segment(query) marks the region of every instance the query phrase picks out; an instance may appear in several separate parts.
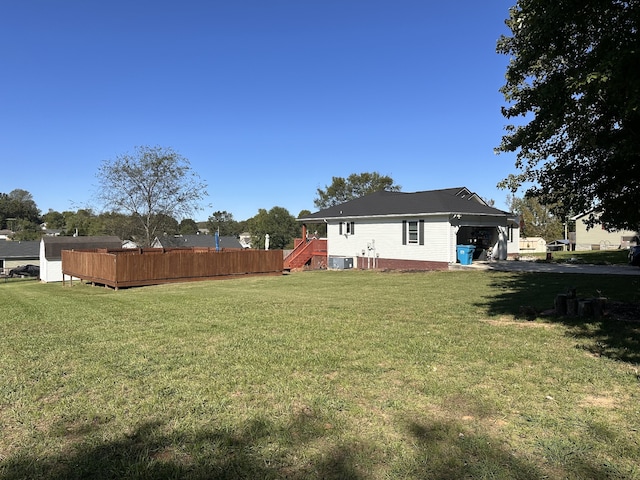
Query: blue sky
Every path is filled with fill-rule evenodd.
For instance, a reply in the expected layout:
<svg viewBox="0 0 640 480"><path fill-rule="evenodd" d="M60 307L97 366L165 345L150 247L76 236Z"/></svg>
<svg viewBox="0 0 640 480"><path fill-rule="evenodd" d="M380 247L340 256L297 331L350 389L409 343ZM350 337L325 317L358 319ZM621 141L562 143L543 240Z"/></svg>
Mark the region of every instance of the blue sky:
<svg viewBox="0 0 640 480"><path fill-rule="evenodd" d="M390 176L407 192L464 186L504 208L507 192L496 188L497 183L514 170L514 156L494 154L507 122L499 113L504 101L498 90L503 84L507 58L495 53L496 40L507 31L503 23L514 0L439 2L424 0L317 0L151 1L21 0L0 5L0 193L18 188L30 191L42 213L89 207L100 210L94 199L99 164L143 145L171 147L189 160L193 169L208 185L208 197L193 218L205 221L214 210L227 210L239 221L254 216L260 208L284 207L295 217L304 208L312 211L317 189L330 185L332 177L374 171Z"/></svg>

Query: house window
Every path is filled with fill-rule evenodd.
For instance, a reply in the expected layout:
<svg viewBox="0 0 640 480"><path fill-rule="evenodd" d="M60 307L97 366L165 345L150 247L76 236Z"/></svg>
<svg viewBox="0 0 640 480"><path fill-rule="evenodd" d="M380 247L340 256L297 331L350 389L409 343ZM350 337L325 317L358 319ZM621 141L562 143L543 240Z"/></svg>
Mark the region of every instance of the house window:
<svg viewBox="0 0 640 480"><path fill-rule="evenodd" d="M424 220L420 220L418 221L403 221L402 236L402 244L405 245L409 244L420 245L424 245Z"/></svg>
<svg viewBox="0 0 640 480"><path fill-rule="evenodd" d="M418 222L416 221L409 221L408 224L408 243L411 244L417 244L418 242Z"/></svg>
<svg viewBox="0 0 640 480"><path fill-rule="evenodd" d="M343 235L344 234L349 235L353 235L355 232L355 226L354 222L340 222L339 225L339 235Z"/></svg>

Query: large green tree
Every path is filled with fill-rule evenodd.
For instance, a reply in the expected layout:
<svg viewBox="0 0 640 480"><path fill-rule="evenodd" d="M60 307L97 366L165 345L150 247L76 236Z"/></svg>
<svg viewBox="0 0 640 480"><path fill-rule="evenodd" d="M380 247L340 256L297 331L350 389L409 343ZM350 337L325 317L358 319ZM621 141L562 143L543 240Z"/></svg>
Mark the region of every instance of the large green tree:
<svg viewBox="0 0 640 480"><path fill-rule="evenodd" d="M182 235L191 235L198 234L199 228L198 230L198 225L196 221L190 218L182 220L179 225L179 233Z"/></svg>
<svg viewBox="0 0 640 480"><path fill-rule="evenodd" d="M332 183L323 189L317 188L317 196L314 200L314 205L321 210L374 192L383 190L390 191L400 191L402 187L394 184L392 177L380 175L378 172L365 172L358 174L351 174L347 178L341 177L332 177Z"/></svg>
<svg viewBox="0 0 640 480"><path fill-rule="evenodd" d="M66 235L89 236L101 235L104 234L104 225L100 218L94 213L92 209L79 209L76 211L66 211L62 213L65 220L65 226L64 230Z"/></svg>
<svg viewBox="0 0 640 480"><path fill-rule="evenodd" d="M47 213L42 216L43 221L45 222L48 229L65 229L65 220L64 215L60 212L56 211L50 208Z"/></svg>
<svg viewBox="0 0 640 480"><path fill-rule="evenodd" d="M550 242L563 238L564 234L564 219L559 218L554 215L549 207L540 203L535 197L528 196L522 197L510 196L506 199L511 212L516 213L520 218L521 229L520 234L521 237L540 237Z"/></svg>
<svg viewBox="0 0 640 480"><path fill-rule="evenodd" d="M16 231L27 226L31 229L35 225L37 230L37 225L40 221L40 212L32 196L28 191L21 189L15 189L8 193L0 193L0 229L8 228Z"/></svg>
<svg viewBox="0 0 640 480"><path fill-rule="evenodd" d="M99 196L107 210L126 213L138 220L143 231L142 246L149 246L157 234L161 234L166 226L166 218L183 218L200 208L199 202L207 195L206 185L192 169L188 160L170 148L141 146L135 148L133 153L120 155L113 160L105 160L100 167L97 175L99 182Z"/></svg>
<svg viewBox="0 0 640 480"><path fill-rule="evenodd" d="M512 34L503 36L498 40L497 51L510 57L506 73L506 83L501 90L507 103L503 110L504 116L512 122L497 151L515 153L518 173L511 175L499 185L514 192L523 185L534 185L527 189L543 203L553 206L555 212L564 216L568 211L583 212L595 209L602 211L601 221L605 227L636 229L640 226L640 118L640 0L518 0L506 22Z"/></svg>
<svg viewBox="0 0 640 480"><path fill-rule="evenodd" d="M133 241L140 236L140 222L136 222L131 216L120 213L112 212L103 212L98 216L98 220L101 226L101 234L106 235L113 235L118 237L122 240L131 240Z"/></svg>
<svg viewBox="0 0 640 480"><path fill-rule="evenodd" d="M264 249L266 235L269 234L269 249L284 249L292 246L293 240L300 233L300 226L292 215L285 208L276 206L269 210L259 209L258 214L247 220L247 225L252 237L252 248Z"/></svg>
<svg viewBox="0 0 640 480"><path fill-rule="evenodd" d="M209 217L207 223L207 228L210 234L213 234L218 231L220 236L237 236L241 234L244 227L241 223L235 220L232 213L225 211L214 211Z"/></svg>

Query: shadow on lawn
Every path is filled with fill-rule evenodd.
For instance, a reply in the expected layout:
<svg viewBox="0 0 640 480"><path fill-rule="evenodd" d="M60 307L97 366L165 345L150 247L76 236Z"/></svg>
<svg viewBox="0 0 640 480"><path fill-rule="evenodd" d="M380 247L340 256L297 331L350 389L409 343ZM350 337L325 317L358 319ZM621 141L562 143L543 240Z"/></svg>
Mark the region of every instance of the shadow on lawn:
<svg viewBox="0 0 640 480"><path fill-rule="evenodd" d="M566 334L580 342L575 346L598 356L603 356L617 360L636 364L640 362L640 319L633 314L625 316L625 320L618 319L613 307L621 302L636 306L634 311L640 312L637 307L640 279L611 275L590 275L531 273L515 273L510 275L495 275L491 284L493 294L479 305L487 309L490 315L512 315L521 320L529 320L541 318L554 323L561 323L568 327ZM558 317L553 314L554 301L557 294L566 293L569 288L575 288L579 298L602 296L610 299L608 311L603 319L570 317Z"/></svg>
<svg viewBox="0 0 640 480"><path fill-rule="evenodd" d="M477 435L465 435L461 433L464 429L452 422L433 421L429 422L411 422L408 426L409 431L417 441L422 452L408 476L412 478L432 478L442 480L448 479L455 480L465 478L496 478L528 480L535 480L546 477L538 468L529 462L518 458L499 446L499 442L483 434Z"/></svg>
<svg viewBox="0 0 640 480"><path fill-rule="evenodd" d="M98 426L87 425L67 427L67 436L76 441L67 454L44 457L35 456L26 451L0 461L0 479L7 480L47 478L52 480L73 479L267 479L288 478L361 479L352 463L348 448L333 449L326 452L319 461L310 465L295 465L287 466L286 455L295 453L295 446L290 443L294 438L303 443L311 440L314 435L303 418L300 424L291 425L292 431L284 433L274 424L260 420L251 421L238 430L204 430L184 432L172 431L162 422L146 422L131 434L116 440L101 443L97 440L83 439L85 435L98 437Z"/></svg>
<svg viewBox="0 0 640 480"><path fill-rule="evenodd" d="M623 475L612 474L612 469L606 464L598 463L588 455L577 455L572 451L563 459L562 464L555 465L540 456L532 456L530 452L515 452L510 449L508 442L494 438L482 431L469 432L465 426L454 421L413 421L408 424L409 431L417 441L421 450L412 468L404 477L424 479L455 480L466 478L487 478L517 480L537 480L543 478L628 478Z"/></svg>
<svg viewBox="0 0 640 480"><path fill-rule="evenodd" d="M237 430L212 429L183 432L173 431L163 422L150 422L143 424L129 435L110 441L99 442L101 425L68 425L61 440L71 442L67 453L44 457L24 451L0 461L0 480L35 479L65 480L72 479L222 479L286 479L295 480L312 479L359 480L375 476L371 469L384 463L383 455L388 454L367 443L356 440L351 443L332 443L331 433L321 431L315 421L301 416L282 426L262 420L252 420ZM462 434L466 427L454 421L410 421L405 427L414 441L412 454L393 459L396 464L390 475L405 478L428 479L494 478L530 480L545 478L545 472L530 460L512 454L507 445L483 432ZM568 470L584 478L607 478L607 472L583 459L574 458ZM299 448L311 442L315 445L325 445L311 458L307 460Z"/></svg>
<svg viewBox="0 0 640 480"><path fill-rule="evenodd" d="M358 440L347 443L337 440L315 421L299 416L283 426L262 420L252 420L239 429L222 430L171 431L167 424L160 422L145 423L129 435L107 442L99 441L101 429L107 425L68 425L60 442L70 441L68 453L43 457L24 451L3 459L0 465L0 478L4 480L31 479L197 479L288 479L292 480L315 479L358 480L373 477L372 469L384 464L383 456L390 453ZM412 422L407 426L408 432L415 440L412 453L402 458L393 458L395 473L405 478L451 479L485 477L531 480L544 477L536 466L513 456L499 445L498 441L485 435L460 437L460 426L453 422L440 421L427 424ZM309 452L300 449L312 443L316 453L305 459Z"/></svg>

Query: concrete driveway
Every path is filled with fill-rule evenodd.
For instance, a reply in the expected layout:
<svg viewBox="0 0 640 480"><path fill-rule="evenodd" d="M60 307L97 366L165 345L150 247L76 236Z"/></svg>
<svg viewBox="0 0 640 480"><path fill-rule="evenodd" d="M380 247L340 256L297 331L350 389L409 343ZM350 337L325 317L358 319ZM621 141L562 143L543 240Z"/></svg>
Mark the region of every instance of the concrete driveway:
<svg viewBox="0 0 640 480"><path fill-rule="evenodd" d="M621 275L631 275L640 276L640 267L628 265L598 265L565 263L564 264L539 262L531 261L522 261L506 260L504 261L475 261L470 265L451 265L450 269L460 270L465 269L474 269L504 271L529 272L563 273L586 274Z"/></svg>

